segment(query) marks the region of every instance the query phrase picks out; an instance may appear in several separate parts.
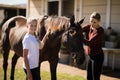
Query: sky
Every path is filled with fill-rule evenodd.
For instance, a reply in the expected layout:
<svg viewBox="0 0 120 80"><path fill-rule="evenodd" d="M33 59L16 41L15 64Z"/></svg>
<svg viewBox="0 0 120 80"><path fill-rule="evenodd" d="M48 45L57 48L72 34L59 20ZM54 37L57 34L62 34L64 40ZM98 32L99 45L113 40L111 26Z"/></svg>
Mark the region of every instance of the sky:
<svg viewBox="0 0 120 80"><path fill-rule="evenodd" d="M1 3L4 4L11 4L9 5L16 4L14 5L22 4L26 4L27 2L27 0L0 0L0 5Z"/></svg>

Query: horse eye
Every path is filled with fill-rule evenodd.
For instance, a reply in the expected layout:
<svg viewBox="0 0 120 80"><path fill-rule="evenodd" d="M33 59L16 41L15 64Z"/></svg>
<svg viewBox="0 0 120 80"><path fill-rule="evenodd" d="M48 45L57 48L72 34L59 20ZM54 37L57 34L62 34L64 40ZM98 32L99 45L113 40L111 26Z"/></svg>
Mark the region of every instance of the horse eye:
<svg viewBox="0 0 120 80"><path fill-rule="evenodd" d="M73 33L74 33L74 30L71 30L68 32Z"/></svg>
<svg viewBox="0 0 120 80"><path fill-rule="evenodd" d="M69 32L71 36L75 35L76 33L76 31L74 30L70 30Z"/></svg>

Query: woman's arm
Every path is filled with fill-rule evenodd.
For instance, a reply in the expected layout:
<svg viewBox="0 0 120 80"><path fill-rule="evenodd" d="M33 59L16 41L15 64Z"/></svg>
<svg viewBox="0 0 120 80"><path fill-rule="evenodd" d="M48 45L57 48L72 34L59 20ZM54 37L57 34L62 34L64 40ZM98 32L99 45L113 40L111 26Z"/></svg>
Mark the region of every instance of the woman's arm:
<svg viewBox="0 0 120 80"><path fill-rule="evenodd" d="M88 32L90 27L90 25L86 24L88 25L83 26L82 29L83 32Z"/></svg>
<svg viewBox="0 0 120 80"><path fill-rule="evenodd" d="M102 29L101 28L97 34L93 34L92 37L91 35L89 40L85 39L83 40L86 45L91 45L95 43L101 42L103 40L104 36L104 30Z"/></svg>

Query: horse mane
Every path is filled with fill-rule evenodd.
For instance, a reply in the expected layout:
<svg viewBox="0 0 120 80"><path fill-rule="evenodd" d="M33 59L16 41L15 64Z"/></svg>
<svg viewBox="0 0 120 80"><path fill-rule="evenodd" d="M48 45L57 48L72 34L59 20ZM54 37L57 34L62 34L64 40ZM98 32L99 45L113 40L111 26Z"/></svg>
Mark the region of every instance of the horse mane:
<svg viewBox="0 0 120 80"><path fill-rule="evenodd" d="M59 16L61 17L55 16L41 16L40 18L39 16L37 27L36 34L39 35L40 39L42 40L42 39L47 31L50 30L51 34L57 32L55 31L60 31L58 32L63 31L69 27L70 23L70 19L64 16Z"/></svg>
<svg viewBox="0 0 120 80"><path fill-rule="evenodd" d="M70 24L69 21L70 23L70 19L64 16L56 17L57 16L52 16L52 18L51 16L48 24L47 24L49 27L49 29L51 32L60 31L67 29Z"/></svg>
<svg viewBox="0 0 120 80"><path fill-rule="evenodd" d="M40 16L38 19L37 24L37 28L35 33L38 37L39 35L39 37L41 40L44 36L46 32L44 21L49 17L47 16Z"/></svg>

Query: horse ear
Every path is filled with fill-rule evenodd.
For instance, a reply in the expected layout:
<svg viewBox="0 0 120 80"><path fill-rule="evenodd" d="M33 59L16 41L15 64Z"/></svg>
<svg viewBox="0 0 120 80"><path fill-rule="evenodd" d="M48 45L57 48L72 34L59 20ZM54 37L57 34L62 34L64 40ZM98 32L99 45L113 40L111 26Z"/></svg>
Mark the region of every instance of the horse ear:
<svg viewBox="0 0 120 80"><path fill-rule="evenodd" d="M79 21L79 24L82 24L84 21L85 17Z"/></svg>
<svg viewBox="0 0 120 80"><path fill-rule="evenodd" d="M70 17L70 22L73 23L74 23L75 19L74 15L72 15L71 19Z"/></svg>

